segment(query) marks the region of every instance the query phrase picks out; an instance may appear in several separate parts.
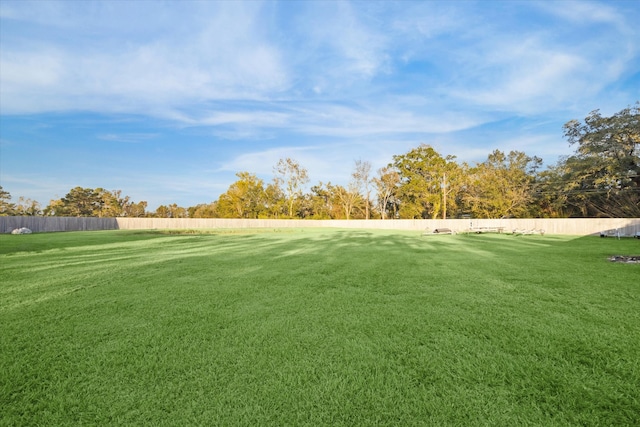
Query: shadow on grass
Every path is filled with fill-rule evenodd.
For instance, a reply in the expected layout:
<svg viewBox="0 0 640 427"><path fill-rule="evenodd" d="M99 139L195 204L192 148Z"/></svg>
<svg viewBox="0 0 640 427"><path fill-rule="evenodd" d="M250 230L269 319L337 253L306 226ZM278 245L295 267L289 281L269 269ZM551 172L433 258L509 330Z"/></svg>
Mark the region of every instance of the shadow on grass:
<svg viewBox="0 0 640 427"><path fill-rule="evenodd" d="M9 255L21 252L33 252L40 253L49 250L59 249L61 250L78 247L96 246L142 240L148 240L160 237L150 233L145 233L122 231L75 231L73 232L63 232L37 233L22 235L0 234L0 255Z"/></svg>
<svg viewBox="0 0 640 427"><path fill-rule="evenodd" d="M4 257L0 266L3 279L0 300L3 331L0 361L7 369L3 380L11 400L3 409L6 424L108 424L119 417L123 424L163 424L169 415L182 424L205 424L215 418L200 408L210 408L219 424L276 425L474 425L638 425L637 355L639 303L635 269L606 262L607 254L637 248L637 242L587 238L493 235L422 236L409 232L350 230L301 230L292 233L268 232L182 234L126 232L48 236L33 248L64 248ZM90 419L78 408L91 408Z"/></svg>

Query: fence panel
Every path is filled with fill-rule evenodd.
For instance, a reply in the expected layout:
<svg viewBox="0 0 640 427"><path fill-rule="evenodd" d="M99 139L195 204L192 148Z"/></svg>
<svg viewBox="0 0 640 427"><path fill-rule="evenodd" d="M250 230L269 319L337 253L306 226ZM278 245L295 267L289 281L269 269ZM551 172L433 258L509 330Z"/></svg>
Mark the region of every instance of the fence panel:
<svg viewBox="0 0 640 427"><path fill-rule="evenodd" d="M112 230L118 229L118 224L115 218L74 217L53 217L19 216L14 217L6 216L0 216L0 232L10 233L13 229L25 227L35 232L83 231Z"/></svg>
<svg viewBox="0 0 640 427"><path fill-rule="evenodd" d="M281 220L269 219L224 219L220 218L202 219L132 218L19 217L7 217L0 217L0 232L9 233L14 229L24 227L28 228L35 232L44 232L131 229L231 229L254 228L314 228L321 227L363 229L409 230L425 232L441 228L445 228L458 232L493 229L499 229L509 232L516 230L526 231L541 230L548 234L585 235L592 235L611 230L622 235L635 235L640 233L640 218L623 219L611 218L582 218L560 219L533 218L523 219L462 219L432 220L305 220L285 219Z"/></svg>

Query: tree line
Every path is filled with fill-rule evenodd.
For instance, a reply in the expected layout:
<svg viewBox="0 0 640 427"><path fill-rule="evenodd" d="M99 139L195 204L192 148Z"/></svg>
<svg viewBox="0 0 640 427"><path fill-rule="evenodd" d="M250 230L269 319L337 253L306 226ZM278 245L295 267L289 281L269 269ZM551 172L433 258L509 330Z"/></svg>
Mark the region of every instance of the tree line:
<svg viewBox="0 0 640 427"><path fill-rule="evenodd" d="M310 180L307 170L293 158L280 159L273 169L274 177L269 183L247 171L236 173L237 179L215 202L184 208L175 204L159 206L154 212L147 211L147 201L134 202L120 191L74 187L65 197L52 201L43 209L37 201L21 198L15 203L11 203L11 195L0 187L0 215L42 215L65 216L193 218L294 218L312 219L427 218L578 217L640 217L640 102L609 117L603 117L598 110L591 112L584 121L572 120L563 125L564 136L575 149L574 154L561 158L555 165L542 169L543 160L520 151L503 152L495 149L483 162L472 165L457 161L455 156L443 155L430 146L422 144L403 154L393 156L390 164L373 172L371 162L360 160L354 162L351 178L346 186L320 182L305 190Z"/></svg>

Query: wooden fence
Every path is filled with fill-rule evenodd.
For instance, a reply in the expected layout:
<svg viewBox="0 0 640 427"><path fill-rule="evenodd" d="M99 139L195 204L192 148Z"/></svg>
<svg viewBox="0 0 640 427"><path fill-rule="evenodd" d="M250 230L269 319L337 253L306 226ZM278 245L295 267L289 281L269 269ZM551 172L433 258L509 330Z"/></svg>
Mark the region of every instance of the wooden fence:
<svg viewBox="0 0 640 427"><path fill-rule="evenodd" d="M458 232L477 230L501 229L505 232L522 231L543 231L547 234L586 235L595 235L608 231L613 235L635 235L640 233L640 218L623 219L601 218L541 219L532 218L524 219L459 219L437 220L296 220L252 219L182 219L148 218L34 217L0 217L0 232L10 233L13 229L25 227L37 232L104 230L161 229L232 229L255 228L316 228L321 227L360 229L373 229L431 231L438 229L448 229Z"/></svg>
<svg viewBox="0 0 640 427"><path fill-rule="evenodd" d="M81 231L113 230L120 229L115 218L74 217L48 217L26 216L0 216L0 232L8 233L17 228L25 227L35 232Z"/></svg>

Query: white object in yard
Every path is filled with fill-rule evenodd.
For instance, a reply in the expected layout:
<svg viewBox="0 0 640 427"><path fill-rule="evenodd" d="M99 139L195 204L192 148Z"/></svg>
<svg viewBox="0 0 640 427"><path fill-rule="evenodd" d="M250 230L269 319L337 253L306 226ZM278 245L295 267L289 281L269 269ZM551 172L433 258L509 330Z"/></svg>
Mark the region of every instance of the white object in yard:
<svg viewBox="0 0 640 427"><path fill-rule="evenodd" d="M13 234L30 234L33 232L29 228L23 227L15 229L10 233Z"/></svg>

